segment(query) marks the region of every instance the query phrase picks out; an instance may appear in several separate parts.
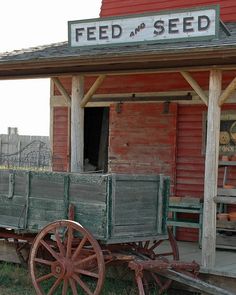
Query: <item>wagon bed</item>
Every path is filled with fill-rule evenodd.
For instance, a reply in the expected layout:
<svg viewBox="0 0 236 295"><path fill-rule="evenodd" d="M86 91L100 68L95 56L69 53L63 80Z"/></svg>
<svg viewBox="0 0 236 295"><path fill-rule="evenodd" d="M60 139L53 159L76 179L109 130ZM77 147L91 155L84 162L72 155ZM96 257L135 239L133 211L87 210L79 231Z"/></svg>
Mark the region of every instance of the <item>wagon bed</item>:
<svg viewBox="0 0 236 295"><path fill-rule="evenodd" d="M107 174L85 174L23 171L0 170L0 227L5 228L10 228L19 231L31 233L37 232L49 223L56 220L68 219L69 206L74 205L75 214L74 219L88 229L96 239L101 241L106 244L117 243L122 243L130 241L154 240L158 237L164 238L167 233L167 229L166 225L169 190L169 178L162 175L141 175Z"/></svg>

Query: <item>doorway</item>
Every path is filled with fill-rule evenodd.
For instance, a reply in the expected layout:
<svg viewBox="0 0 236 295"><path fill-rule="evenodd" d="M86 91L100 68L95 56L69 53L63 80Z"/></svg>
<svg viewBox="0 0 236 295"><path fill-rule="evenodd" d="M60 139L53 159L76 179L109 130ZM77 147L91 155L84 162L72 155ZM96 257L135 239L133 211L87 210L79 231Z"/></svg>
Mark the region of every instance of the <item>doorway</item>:
<svg viewBox="0 0 236 295"><path fill-rule="evenodd" d="M97 107L95 108L85 108L84 127L84 151L85 167L85 171L96 171L107 172L108 166L108 146L109 124L109 108L105 107Z"/></svg>

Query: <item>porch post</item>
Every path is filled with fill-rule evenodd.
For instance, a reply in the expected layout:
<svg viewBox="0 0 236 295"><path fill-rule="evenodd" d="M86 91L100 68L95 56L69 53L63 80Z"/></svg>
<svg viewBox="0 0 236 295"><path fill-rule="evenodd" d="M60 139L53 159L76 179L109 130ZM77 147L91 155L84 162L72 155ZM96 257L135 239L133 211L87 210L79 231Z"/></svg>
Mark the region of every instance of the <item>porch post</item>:
<svg viewBox="0 0 236 295"><path fill-rule="evenodd" d="M218 166L219 148L220 115L221 110L218 103L221 94L222 80L222 74L220 70L211 70L210 74L209 87L209 100L208 104L207 127L206 158L205 156L205 170L204 193L204 203L203 226L202 253L202 263L203 267L210 268L214 267L215 261L216 235L216 205L213 198L217 195Z"/></svg>
<svg viewBox="0 0 236 295"><path fill-rule="evenodd" d="M79 75L72 77L72 85L71 108L71 172L82 172L84 163L84 109L80 105L82 99L84 95L84 77Z"/></svg>

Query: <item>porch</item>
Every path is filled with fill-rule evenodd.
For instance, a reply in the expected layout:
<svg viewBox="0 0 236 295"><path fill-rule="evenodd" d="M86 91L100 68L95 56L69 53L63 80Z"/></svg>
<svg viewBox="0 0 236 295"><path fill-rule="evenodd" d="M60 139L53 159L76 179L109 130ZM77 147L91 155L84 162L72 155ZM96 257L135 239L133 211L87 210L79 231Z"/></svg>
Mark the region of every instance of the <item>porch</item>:
<svg viewBox="0 0 236 295"><path fill-rule="evenodd" d="M236 286L235 282L236 276L236 251L234 250L218 249L217 247L216 252L216 256L215 265L213 268L209 269L202 267L200 269L200 277L205 281L213 284L219 287L221 287L236 294ZM178 245L180 254L180 260L186 262L195 261L201 265L201 257L202 253L198 243L190 242L186 242L178 241ZM182 285L176 282L173 287L177 289L182 289L192 291L191 287ZM159 248L160 252L168 250L168 244L164 242L160 249Z"/></svg>

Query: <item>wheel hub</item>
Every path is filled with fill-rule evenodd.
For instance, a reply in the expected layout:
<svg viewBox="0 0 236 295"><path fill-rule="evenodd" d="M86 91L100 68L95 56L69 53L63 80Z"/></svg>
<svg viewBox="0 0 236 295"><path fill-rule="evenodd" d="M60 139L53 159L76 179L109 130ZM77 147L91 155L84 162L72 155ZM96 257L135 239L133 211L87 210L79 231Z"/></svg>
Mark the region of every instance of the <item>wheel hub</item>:
<svg viewBox="0 0 236 295"><path fill-rule="evenodd" d="M54 276L57 277L64 276L66 271L65 267L61 262L57 261L53 263L51 267L51 270Z"/></svg>
<svg viewBox="0 0 236 295"><path fill-rule="evenodd" d="M74 272L74 266L72 260L68 259L63 260L65 261L56 261L52 264L51 269L52 272L55 277L68 277L66 278L72 277L72 276Z"/></svg>

